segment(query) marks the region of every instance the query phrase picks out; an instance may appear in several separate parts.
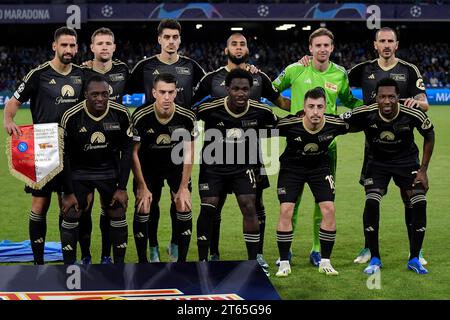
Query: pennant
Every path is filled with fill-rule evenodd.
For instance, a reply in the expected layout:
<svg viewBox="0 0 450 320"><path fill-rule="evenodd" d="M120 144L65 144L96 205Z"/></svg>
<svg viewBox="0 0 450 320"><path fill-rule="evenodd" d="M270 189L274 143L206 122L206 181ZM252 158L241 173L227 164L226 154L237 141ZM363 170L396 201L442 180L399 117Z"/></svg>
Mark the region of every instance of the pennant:
<svg viewBox="0 0 450 320"><path fill-rule="evenodd" d="M40 190L59 173L63 170L63 129L59 127L57 123L47 123L43 124L39 124L19 126L22 132L22 136L16 137L13 135L7 138L6 151L8 157L9 169L11 174L20 180L25 182L29 186L34 189Z"/></svg>

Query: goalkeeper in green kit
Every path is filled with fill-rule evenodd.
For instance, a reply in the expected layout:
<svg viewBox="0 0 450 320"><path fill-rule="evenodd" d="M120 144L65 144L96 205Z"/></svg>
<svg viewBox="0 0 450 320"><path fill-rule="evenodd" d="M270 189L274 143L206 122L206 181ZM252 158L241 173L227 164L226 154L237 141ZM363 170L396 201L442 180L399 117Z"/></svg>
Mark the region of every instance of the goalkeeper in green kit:
<svg viewBox="0 0 450 320"><path fill-rule="evenodd" d="M337 115L337 109L336 101L338 97L341 102L346 107L351 109L363 105L362 101L353 97L350 88L346 69L330 61L329 59L334 47L333 43L334 39L332 32L325 28L319 28L312 33L309 38L309 49L313 59L307 67L299 63L295 63L288 66L272 83L280 93L286 89L291 88L291 106L290 113L295 114L303 109L304 96L307 91L318 86L325 88L326 98L326 113ZM322 217L319 206L316 204L314 209L313 228L313 246L310 255L310 261L314 266L318 267L321 259L320 252L319 230ZM330 166L334 179L336 179L337 147L335 139L329 146L330 162ZM293 218L293 226L296 226L300 201L296 202Z"/></svg>

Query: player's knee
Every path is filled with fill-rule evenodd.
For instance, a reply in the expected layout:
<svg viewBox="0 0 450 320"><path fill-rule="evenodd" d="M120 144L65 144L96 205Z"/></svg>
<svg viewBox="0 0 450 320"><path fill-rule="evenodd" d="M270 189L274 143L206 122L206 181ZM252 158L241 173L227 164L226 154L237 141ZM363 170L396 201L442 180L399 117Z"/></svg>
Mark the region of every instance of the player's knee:
<svg viewBox="0 0 450 320"><path fill-rule="evenodd" d="M109 217L114 220L121 220L125 219L126 215L126 209L120 205L115 206L110 208L107 208L106 212Z"/></svg>
<svg viewBox="0 0 450 320"><path fill-rule="evenodd" d="M86 217L91 216L92 210L92 204L91 204L87 206L87 208L82 211L81 215L85 218L88 218Z"/></svg>
<svg viewBox="0 0 450 320"><path fill-rule="evenodd" d="M256 211L255 198L257 198L253 195L241 195L243 196L238 196L238 202L242 212L245 216L251 216L255 215L256 217Z"/></svg>
<svg viewBox="0 0 450 320"><path fill-rule="evenodd" d="M295 204L293 203L282 203L280 209L280 220L291 220L293 215Z"/></svg>
<svg viewBox="0 0 450 320"><path fill-rule="evenodd" d="M63 213L63 220L67 222L78 222L80 218L81 214L81 211L76 211L74 207L72 207L67 210L68 211Z"/></svg>
<svg viewBox="0 0 450 320"><path fill-rule="evenodd" d="M214 209L217 209L219 205L219 202L220 198L218 197L203 197L205 198L201 198L201 205L208 205L214 207Z"/></svg>
<svg viewBox="0 0 450 320"><path fill-rule="evenodd" d="M254 204L255 203L250 202L246 202L242 204L241 203L241 208L244 215L244 216L251 217L257 217L256 212L256 208Z"/></svg>
<svg viewBox="0 0 450 320"><path fill-rule="evenodd" d="M255 203L257 213L258 212L264 212L265 210L264 204L263 201L262 195L258 195L256 198Z"/></svg>
<svg viewBox="0 0 450 320"><path fill-rule="evenodd" d="M37 215L41 215L45 216L47 212L50 205L51 199L50 197L38 197L34 196L32 197L32 201L31 210Z"/></svg>
<svg viewBox="0 0 450 320"><path fill-rule="evenodd" d="M325 202L322 202L319 204L323 219L327 219L327 220L333 217L334 217L335 211L335 207L333 202L329 201Z"/></svg>

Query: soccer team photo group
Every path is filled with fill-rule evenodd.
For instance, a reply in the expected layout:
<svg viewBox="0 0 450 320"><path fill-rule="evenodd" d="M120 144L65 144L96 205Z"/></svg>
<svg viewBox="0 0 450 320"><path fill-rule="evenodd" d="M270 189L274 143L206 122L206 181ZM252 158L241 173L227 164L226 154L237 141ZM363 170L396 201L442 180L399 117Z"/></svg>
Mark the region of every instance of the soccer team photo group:
<svg viewBox="0 0 450 320"><path fill-rule="evenodd" d="M0 281L0 298L9 300L13 292L30 292L18 297L34 297L31 292L61 292L57 284L40 290L11 275L17 267L28 266L27 272L46 272L50 280L52 272L41 265L82 273L82 280L73 280L73 290L101 290L98 296L150 299L151 295L190 299L322 299L450 299L448 193L450 151L448 145L450 108L437 103L450 86L450 55L448 39L438 33L449 27L448 21L429 22L420 30L419 21L411 24L382 19L389 5L381 8L381 20L367 14L364 21L336 22L316 19L295 22L286 33L268 30L277 23L254 22L236 29L237 20L209 26L200 20L168 17L154 18L146 29L113 20L115 11L102 4L102 15L111 21L76 24L49 24L35 30L45 37L0 43L0 92L11 92L3 100L1 146L6 149L1 161L0 190L1 207L0 250L4 281ZM132 280L136 287L114 287L114 272ZM256 5L260 18L271 13L269 4ZM16 36L32 28L31 24L10 32ZM432 2L434 6L450 13L449 4ZM105 279L97 281L93 274L103 274Z"/></svg>

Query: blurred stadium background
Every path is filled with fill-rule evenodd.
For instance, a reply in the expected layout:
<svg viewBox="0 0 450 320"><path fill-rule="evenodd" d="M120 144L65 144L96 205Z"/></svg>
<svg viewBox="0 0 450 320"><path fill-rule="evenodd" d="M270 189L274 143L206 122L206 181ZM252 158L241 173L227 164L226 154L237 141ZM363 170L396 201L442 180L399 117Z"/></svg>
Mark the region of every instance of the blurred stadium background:
<svg viewBox="0 0 450 320"><path fill-rule="evenodd" d="M223 50L227 38L235 28L247 37L250 50L250 62L263 70L273 79L287 66L308 53L307 45L309 34L318 27L325 26L335 33L335 49L331 60L348 68L360 62L377 57L372 42L376 30L369 30L366 21L372 15L366 11L374 3L381 8L381 25L396 28L401 45L397 56L417 65L423 76L430 102L447 106L432 108L429 113L436 127L437 143L430 169L429 224L425 247L431 273L425 278L417 279L416 275L405 271L407 248L402 205L394 185L382 205L382 222L381 241L387 264L383 272L383 290L368 290L361 267L351 262L362 244L362 225L363 191L357 183L362 156L363 138L359 133L340 139L337 188L337 205L339 234L334 253L336 266L343 274L335 280L327 279L313 270L307 261L311 239L312 198L308 193L304 202L301 224L294 243L294 270L288 282L270 277L283 299L449 299L450 285L449 273L448 232L450 225L446 213L450 204L448 193L450 178L446 174L450 160L450 148L443 137L450 136L448 121L450 117L450 56L448 31L450 26L450 0L420 1L355 1L348 3L337 1L219 1L188 3L177 1L170 3L133 0L92 1L34 0L32 5L27 1L1 1L0 5L0 108L4 105L14 90L17 82L32 68L53 57L51 45L54 30L67 22L80 21L78 62L93 58L89 48L91 32L102 26L110 27L116 35L117 50L114 57L127 63L131 69L140 59L159 53L156 28L160 19L167 17L179 19L182 25L182 41L180 53L198 61L207 72L225 64ZM22 192L23 184L10 176L6 169L6 156L0 158L0 215L5 221L0 228L0 239L20 241L28 238L27 221L29 209L29 197ZM243 240L241 246L235 246L224 239L242 239L242 232L230 220L241 221L240 214L235 212L234 199L229 199L223 213L222 253L225 260L236 260L245 257ZM269 224L266 230L266 257L271 265L271 273L276 272L274 262L278 255L274 232L278 213L278 203L273 187L265 193ZM59 241L55 200L48 221L49 228L47 241ZM98 206L93 210L94 220L93 254L95 261L99 254ZM170 226L167 217L162 217L159 235L161 247L168 242ZM127 262L136 262L136 256L130 226L130 235ZM24 124L32 122L27 109L18 112L17 123ZM193 239L188 259L194 262L197 256L195 243ZM275 29L284 24L294 25L283 32ZM0 149L4 147L5 133L0 131ZM198 194L194 190L194 205L199 203ZM81 13L75 20L71 18L75 11ZM276 176L270 178L272 186L276 185ZM133 215L129 211L128 216L130 223ZM197 181L197 167L193 180ZM198 213L194 208L194 220Z"/></svg>

